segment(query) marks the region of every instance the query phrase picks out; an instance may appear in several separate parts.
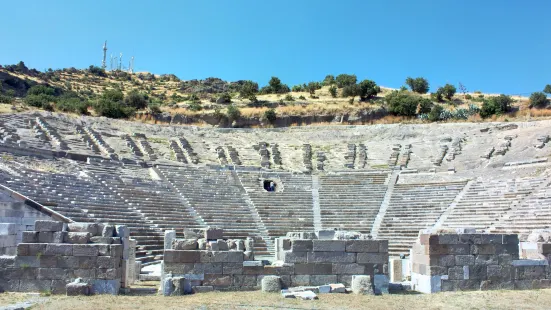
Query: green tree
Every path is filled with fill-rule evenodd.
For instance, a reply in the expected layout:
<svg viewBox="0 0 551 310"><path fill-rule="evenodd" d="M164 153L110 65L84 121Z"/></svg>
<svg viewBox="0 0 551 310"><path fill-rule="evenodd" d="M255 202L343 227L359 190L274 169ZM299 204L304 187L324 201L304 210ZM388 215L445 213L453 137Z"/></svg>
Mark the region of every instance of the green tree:
<svg viewBox="0 0 551 310"><path fill-rule="evenodd" d="M332 75L326 75L326 76L323 81L323 83L322 81L323 86L327 86L335 84L335 77Z"/></svg>
<svg viewBox="0 0 551 310"><path fill-rule="evenodd" d="M530 105L528 105L532 108L533 107L541 108L546 107L549 103L549 101L545 93L541 92L536 92L532 93L529 99L530 101Z"/></svg>
<svg viewBox="0 0 551 310"><path fill-rule="evenodd" d="M358 86L358 95L360 96L360 100L364 101L372 98L376 96L381 90L380 88L374 81L370 80L363 80Z"/></svg>
<svg viewBox="0 0 551 310"><path fill-rule="evenodd" d="M428 115L428 117L429 121L434 122L440 120L440 116L444 109L443 108L441 105L434 105L430 111Z"/></svg>
<svg viewBox="0 0 551 310"><path fill-rule="evenodd" d="M442 94L447 100L451 100L451 98L455 95L456 91L456 87L450 84L447 84L443 87L439 88L439 92L440 90Z"/></svg>
<svg viewBox="0 0 551 310"><path fill-rule="evenodd" d="M124 96L123 92L117 89L112 89L114 90L107 90L102 94L102 98L109 101L114 102L122 102L124 98Z"/></svg>
<svg viewBox="0 0 551 310"><path fill-rule="evenodd" d="M242 98L246 98L250 100L254 96L255 99L258 92L259 88L258 89L258 84L252 81L249 80L244 82L240 89L240 97Z"/></svg>
<svg viewBox="0 0 551 310"><path fill-rule="evenodd" d="M239 119L241 115L241 110L240 112L239 108L234 105L229 105L227 108L227 116L230 121L233 121Z"/></svg>
<svg viewBox="0 0 551 310"><path fill-rule="evenodd" d="M27 94L28 95L43 95L54 96L56 92L54 88L44 85L35 85L28 89Z"/></svg>
<svg viewBox="0 0 551 310"><path fill-rule="evenodd" d="M321 84L318 82L309 82L306 88L310 94L310 95L314 95L316 90L320 89L321 88Z"/></svg>
<svg viewBox="0 0 551 310"><path fill-rule="evenodd" d="M358 84L351 84L353 85L348 85L342 88L342 97L346 98L347 97L352 97L352 99L356 96L360 95L360 88Z"/></svg>
<svg viewBox="0 0 551 310"><path fill-rule="evenodd" d="M486 118L492 115L497 114L499 115L508 112L510 109L513 101L511 97L502 94L498 96L485 99L480 111L480 115L482 118Z"/></svg>
<svg viewBox="0 0 551 310"><path fill-rule="evenodd" d="M549 84L547 84L544 89L543 92L549 94L551 94L551 85Z"/></svg>
<svg viewBox="0 0 551 310"><path fill-rule="evenodd" d="M428 81L424 78L420 77L415 78L408 77L406 80L406 84L409 86L412 91L418 93L423 94L427 93L429 89L429 85Z"/></svg>
<svg viewBox="0 0 551 310"><path fill-rule="evenodd" d="M395 115L406 116L413 116L416 114L417 108L421 100L421 98L417 95L411 94L407 92L403 91L393 91L384 98L388 106L388 110L391 114Z"/></svg>
<svg viewBox="0 0 551 310"><path fill-rule="evenodd" d="M355 85L357 83L357 79L356 75L352 74L340 74L336 77L335 81L337 85L337 87L342 88L346 87L347 86Z"/></svg>
<svg viewBox="0 0 551 310"><path fill-rule="evenodd" d="M292 87L292 91L295 92L299 92L303 91L303 89L302 85L298 84L300 85L295 85Z"/></svg>
<svg viewBox="0 0 551 310"><path fill-rule="evenodd" d="M432 109L434 105L433 105L432 101L426 98L420 98L419 103L419 112L417 113L422 114L429 113Z"/></svg>
<svg viewBox="0 0 551 310"><path fill-rule="evenodd" d="M105 70L102 68L92 65L90 65L88 69L88 72L91 74L102 77L106 77L107 76Z"/></svg>
<svg viewBox="0 0 551 310"><path fill-rule="evenodd" d="M124 98L124 104L127 106L132 107L136 109L145 109L148 105L148 100L147 95L142 94L135 90L130 91ZM113 100L116 101L121 101L119 100Z"/></svg>
<svg viewBox="0 0 551 310"><path fill-rule="evenodd" d="M331 94L332 98L336 98L337 96L337 87L333 85L332 84L329 88L329 93Z"/></svg>
<svg viewBox="0 0 551 310"><path fill-rule="evenodd" d="M267 120L271 123L276 122L274 121L278 118L277 117L275 109L271 108L264 112L264 116L266 120Z"/></svg>

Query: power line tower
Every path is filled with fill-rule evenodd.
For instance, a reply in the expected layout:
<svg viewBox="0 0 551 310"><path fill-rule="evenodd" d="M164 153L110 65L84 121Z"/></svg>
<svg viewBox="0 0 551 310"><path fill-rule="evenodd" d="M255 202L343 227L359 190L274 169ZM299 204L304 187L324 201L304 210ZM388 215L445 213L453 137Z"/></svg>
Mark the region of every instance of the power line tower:
<svg viewBox="0 0 551 310"><path fill-rule="evenodd" d="M103 52L102 69L106 70L104 69L106 69L106 59L107 45L107 41L105 41L104 44L103 48Z"/></svg>
<svg viewBox="0 0 551 310"><path fill-rule="evenodd" d="M110 71L113 71L114 59L113 54L111 54L110 57Z"/></svg>
<svg viewBox="0 0 551 310"><path fill-rule="evenodd" d="M134 71L134 56L132 56L130 61L129 63L128 72L132 74Z"/></svg>
<svg viewBox="0 0 551 310"><path fill-rule="evenodd" d="M118 70L121 71L122 69L122 58L123 54L121 51L119 58L119 63Z"/></svg>

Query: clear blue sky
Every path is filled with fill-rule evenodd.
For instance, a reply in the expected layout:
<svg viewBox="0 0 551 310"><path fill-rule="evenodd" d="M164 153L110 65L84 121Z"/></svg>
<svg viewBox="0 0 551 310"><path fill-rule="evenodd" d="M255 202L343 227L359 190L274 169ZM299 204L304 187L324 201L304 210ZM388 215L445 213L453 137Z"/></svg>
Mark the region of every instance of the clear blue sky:
<svg viewBox="0 0 551 310"><path fill-rule="evenodd" d="M457 84L461 82L471 91L480 90L485 92L515 94L542 90L545 84L551 83L551 26L548 20L551 4L549 0L520 1L516 0L348 0L338 1L290 0L268 1L261 0L133 1L79 0L29 0L23 4L18 1L2 1L2 34L0 42L0 64L10 64L23 60L27 65L39 69L72 67L82 68L101 64L103 40L108 40L108 54L123 52L125 66L131 55L135 56L135 70L157 73L173 73L182 79L199 79L213 76L228 80L251 79L264 86L273 75L290 85L323 79L326 74L353 73L360 79L373 79L381 86L400 87L407 76L428 78L432 90L447 83Z"/></svg>

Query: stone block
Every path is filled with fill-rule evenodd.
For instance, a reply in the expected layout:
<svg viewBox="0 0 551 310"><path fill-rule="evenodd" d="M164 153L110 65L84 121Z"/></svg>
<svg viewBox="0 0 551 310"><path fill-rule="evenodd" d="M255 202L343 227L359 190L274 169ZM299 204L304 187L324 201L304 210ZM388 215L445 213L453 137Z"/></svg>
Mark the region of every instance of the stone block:
<svg viewBox="0 0 551 310"><path fill-rule="evenodd" d="M284 262L287 263L306 263L308 260L308 256L309 252L294 252L290 251L292 252L284 252Z"/></svg>
<svg viewBox="0 0 551 310"><path fill-rule="evenodd" d="M322 285L318 286L318 293L321 294L326 294L331 292L331 286L329 285Z"/></svg>
<svg viewBox="0 0 551 310"><path fill-rule="evenodd" d="M43 254L46 255L50 255L55 256L53 255L72 256L73 254L73 245L69 244L61 244L53 243L51 244L47 244L45 250Z"/></svg>
<svg viewBox="0 0 551 310"><path fill-rule="evenodd" d="M486 273L487 267L484 265L472 265L468 267L469 269L469 279L478 279L483 280L487 279L487 271Z"/></svg>
<svg viewBox="0 0 551 310"><path fill-rule="evenodd" d="M115 268L120 268L121 266L121 260L119 259L108 256L98 256L96 260L97 268L102 268L106 269Z"/></svg>
<svg viewBox="0 0 551 310"><path fill-rule="evenodd" d="M197 240L195 239L173 239L171 249L176 250L197 250L198 248Z"/></svg>
<svg viewBox="0 0 551 310"><path fill-rule="evenodd" d="M120 268L114 269L116 268L107 268L109 269L103 268L96 268L96 277L97 279L108 280L114 280L118 279L120 280L122 275L122 271Z"/></svg>
<svg viewBox="0 0 551 310"><path fill-rule="evenodd" d="M329 284L338 282L337 281L337 275L333 275L329 274L330 275L310 275L310 285L312 285L316 286Z"/></svg>
<svg viewBox="0 0 551 310"><path fill-rule="evenodd" d="M444 255L448 254L455 255L463 255L470 254L469 249L470 251L469 244L450 244L448 245L429 245L428 252L427 254L434 255Z"/></svg>
<svg viewBox="0 0 551 310"><path fill-rule="evenodd" d="M262 278L261 283L261 290L264 292L280 292L282 288L281 282L281 278L279 276L275 276L267 275Z"/></svg>
<svg viewBox="0 0 551 310"><path fill-rule="evenodd" d="M116 295L119 293L120 287L120 280L95 280L93 281L92 282L92 293L95 294L107 294Z"/></svg>
<svg viewBox="0 0 551 310"><path fill-rule="evenodd" d="M100 231L100 228L98 223L69 223L68 226L68 232L85 232L90 233L91 236L97 236L101 235L102 231Z"/></svg>
<svg viewBox="0 0 551 310"><path fill-rule="evenodd" d="M232 286L237 287L245 287L252 288L257 286L257 276L255 275L235 275L233 276L232 277Z"/></svg>
<svg viewBox="0 0 551 310"><path fill-rule="evenodd" d="M492 255L499 254L496 248L500 246L499 245L493 244L480 244L476 245L471 245L470 248L470 252L471 254L480 255Z"/></svg>
<svg viewBox="0 0 551 310"><path fill-rule="evenodd" d="M45 251L46 247L46 244L38 243L30 243L26 245L28 246L28 254L29 256L38 255L43 255Z"/></svg>
<svg viewBox="0 0 551 310"><path fill-rule="evenodd" d="M123 252L123 245L117 244L113 244L109 246L110 256L120 258L122 258ZM99 248L98 246L98 252L100 247Z"/></svg>
<svg viewBox="0 0 551 310"><path fill-rule="evenodd" d="M200 262L200 254L202 254L198 251L187 251L169 250L165 250L164 255L164 261L168 263L193 263Z"/></svg>
<svg viewBox="0 0 551 310"><path fill-rule="evenodd" d="M38 233L34 231L23 231L22 234L22 242L25 243L38 243Z"/></svg>
<svg viewBox="0 0 551 310"><path fill-rule="evenodd" d="M201 293L212 292L214 291L214 287L212 286L193 286L192 288L192 292L195 293Z"/></svg>
<svg viewBox="0 0 551 310"><path fill-rule="evenodd" d="M313 247L313 240L308 240L296 239L291 241L291 252L307 252L312 251Z"/></svg>
<svg viewBox="0 0 551 310"><path fill-rule="evenodd" d="M36 278L32 278L32 279L21 280L19 284L19 291L22 292L51 292L52 288L51 283L52 285L52 280L37 280Z"/></svg>
<svg viewBox="0 0 551 310"><path fill-rule="evenodd" d="M205 274L203 284L209 286L231 286L232 280L231 282L231 277L230 275L212 274Z"/></svg>
<svg viewBox="0 0 551 310"><path fill-rule="evenodd" d="M34 230L38 232L58 232L63 230L63 222L44 220L37 220L36 222L35 220L35 225Z"/></svg>
<svg viewBox="0 0 551 310"><path fill-rule="evenodd" d="M224 240L222 239L218 239L217 242L219 251L228 251L229 249L228 243Z"/></svg>
<svg viewBox="0 0 551 310"><path fill-rule="evenodd" d="M292 287L301 286L306 286L310 285L310 275L292 275L291 278L291 285Z"/></svg>
<svg viewBox="0 0 551 310"><path fill-rule="evenodd" d="M243 264L241 263L223 263L223 274L235 275L239 274L243 274Z"/></svg>
<svg viewBox="0 0 551 310"><path fill-rule="evenodd" d="M357 263L364 264L383 264L388 263L388 253L357 253Z"/></svg>
<svg viewBox="0 0 551 310"><path fill-rule="evenodd" d="M106 237L98 236L94 236L90 238L90 242L94 244L99 244L110 245L113 241L113 237Z"/></svg>
<svg viewBox="0 0 551 310"><path fill-rule="evenodd" d="M46 231L41 231L43 232L38 232L38 242L41 243L54 243L54 232Z"/></svg>
<svg viewBox="0 0 551 310"><path fill-rule="evenodd" d="M300 275L320 275L331 274L333 270L333 265L330 263L295 263L294 266L295 274Z"/></svg>
<svg viewBox="0 0 551 310"><path fill-rule="evenodd" d="M441 234L436 236L438 245L439 244L447 244L445 245L454 244L461 244L460 239L458 234Z"/></svg>
<svg viewBox="0 0 551 310"><path fill-rule="evenodd" d="M519 236L516 234L506 234L502 235L502 244L511 244L518 245L519 243Z"/></svg>
<svg viewBox="0 0 551 310"><path fill-rule="evenodd" d="M0 281L0 291L11 292L16 292L20 291L20 280L12 279L6 279L2 281Z"/></svg>
<svg viewBox="0 0 551 310"><path fill-rule="evenodd" d="M475 256L471 255L456 255L455 258L455 265L460 266L470 265L474 265L475 263Z"/></svg>
<svg viewBox="0 0 551 310"><path fill-rule="evenodd" d="M76 244L86 244L90 242L91 234L88 232L68 232L67 235L67 243Z"/></svg>
<svg viewBox="0 0 551 310"><path fill-rule="evenodd" d="M4 270L15 266L15 262L16 258L15 256L0 256L0 270Z"/></svg>
<svg viewBox="0 0 551 310"><path fill-rule="evenodd" d="M21 243L17 245L17 247L16 252L18 256L29 256L29 246L30 245Z"/></svg>
<svg viewBox="0 0 551 310"><path fill-rule="evenodd" d="M76 244L74 245L73 246L73 255L76 256L98 256L99 254L99 249L97 246L90 244L86 245L82 244Z"/></svg>
<svg viewBox="0 0 551 310"><path fill-rule="evenodd" d="M115 236L115 226L111 225L104 225L102 230L101 235L103 237L111 238Z"/></svg>
<svg viewBox="0 0 551 310"><path fill-rule="evenodd" d="M340 252L307 252L307 262L310 263L356 263L356 253ZM358 255L367 254L365 253L358 253ZM303 262L302 260L298 263Z"/></svg>
<svg viewBox="0 0 551 310"><path fill-rule="evenodd" d="M77 296L81 295L83 296L87 296L91 294L91 287L89 284L85 283L68 283L66 286L66 295L69 296Z"/></svg>
<svg viewBox="0 0 551 310"><path fill-rule="evenodd" d="M335 234L335 230L319 230L315 232L318 239L327 240L331 240L334 238Z"/></svg>
<svg viewBox="0 0 551 310"><path fill-rule="evenodd" d="M332 284L328 285L331 287L331 293L346 293L346 288L344 284L340 283L335 283L337 284Z"/></svg>
<svg viewBox="0 0 551 310"><path fill-rule="evenodd" d="M184 228L183 232L184 234L184 238L187 239L197 239L204 238L204 230L199 228L200 229L188 228Z"/></svg>
<svg viewBox="0 0 551 310"><path fill-rule="evenodd" d="M53 235L53 243L65 243L67 240L67 233L66 231L63 231L59 232L54 232Z"/></svg>
<svg viewBox="0 0 551 310"><path fill-rule="evenodd" d="M38 268L38 275L37 279L42 280L69 280L74 277L73 271L69 269L57 268Z"/></svg>
<svg viewBox="0 0 551 310"><path fill-rule="evenodd" d="M115 225L115 235L116 237L125 238L130 238L130 232L129 228L125 225Z"/></svg>
<svg viewBox="0 0 551 310"><path fill-rule="evenodd" d="M344 264L339 263L336 263L332 264L332 274L348 274L350 275L365 274L366 270L365 265L361 265L356 263Z"/></svg>
<svg viewBox="0 0 551 310"><path fill-rule="evenodd" d="M19 255L15 257L13 261L14 267L19 268L36 268L40 267L40 261L39 257L35 256L21 256Z"/></svg>
<svg viewBox="0 0 551 310"><path fill-rule="evenodd" d="M73 273L75 277L79 278L88 279L95 279L96 277L96 269L73 269Z"/></svg>
<svg viewBox="0 0 551 310"><path fill-rule="evenodd" d="M398 258L391 258L390 261L390 282L396 283L398 282L402 282L403 278L402 264L402 260Z"/></svg>
<svg viewBox="0 0 551 310"><path fill-rule="evenodd" d="M313 244L313 251L316 252L344 252L346 248L346 245L347 241L345 240L312 240Z"/></svg>
<svg viewBox="0 0 551 310"><path fill-rule="evenodd" d="M166 230L164 233L164 248L165 250L172 249L173 242L176 238L176 231L174 230Z"/></svg>
<svg viewBox="0 0 551 310"><path fill-rule="evenodd" d="M214 240L223 239L223 230L219 228L210 227L205 229L204 230L204 238L208 240Z"/></svg>
<svg viewBox="0 0 551 310"><path fill-rule="evenodd" d="M374 290L375 294L379 295L380 294L389 294L389 280L388 276L380 274L375 274L374 277Z"/></svg>
<svg viewBox="0 0 551 310"><path fill-rule="evenodd" d="M254 239L250 237L247 237L245 241L245 248L247 252L254 252Z"/></svg>
<svg viewBox="0 0 551 310"><path fill-rule="evenodd" d="M475 264L478 265L495 265L499 264L498 257L497 255L476 255L475 258Z"/></svg>
<svg viewBox="0 0 551 310"><path fill-rule="evenodd" d="M198 239L197 242L198 246L198 250L206 250L207 248L207 243L208 243L206 239Z"/></svg>
<svg viewBox="0 0 551 310"><path fill-rule="evenodd" d="M13 223L0 223L0 235L15 235L17 232L16 225Z"/></svg>
<svg viewBox="0 0 551 310"><path fill-rule="evenodd" d="M344 284L346 287L350 287L352 282L352 279L353 275L338 275L337 278L337 282L340 283Z"/></svg>
<svg viewBox="0 0 551 310"><path fill-rule="evenodd" d="M172 277L165 277L162 281L161 289L163 296L170 296L173 294L174 290L174 285L172 281Z"/></svg>
<svg viewBox="0 0 551 310"><path fill-rule="evenodd" d="M347 240L346 243L346 252L367 253L365 252L375 253L379 252L380 248L381 240Z"/></svg>
<svg viewBox="0 0 551 310"><path fill-rule="evenodd" d="M172 284L174 288L171 294L171 296L181 296L185 294L190 294L192 291L191 284L190 280L189 280L184 277L173 277L172 280Z"/></svg>
<svg viewBox="0 0 551 310"><path fill-rule="evenodd" d="M274 266L270 265L264 266L264 272L262 272L266 275L291 275L295 273L294 270L294 264L286 264L282 266Z"/></svg>
<svg viewBox="0 0 551 310"><path fill-rule="evenodd" d="M243 267L254 267L258 266L262 267L264 265L262 261L244 261L242 264Z"/></svg>
<svg viewBox="0 0 551 310"><path fill-rule="evenodd" d="M498 257L498 261L500 265L511 265L513 261L513 256L509 254L499 254Z"/></svg>
<svg viewBox="0 0 551 310"><path fill-rule="evenodd" d="M373 286L370 275L356 275L352 277L352 282L351 286L352 292L355 294L368 295L374 295L374 291Z"/></svg>
<svg viewBox="0 0 551 310"><path fill-rule="evenodd" d="M262 266L244 266L243 269L243 274L246 275L262 275L264 272L264 267Z"/></svg>

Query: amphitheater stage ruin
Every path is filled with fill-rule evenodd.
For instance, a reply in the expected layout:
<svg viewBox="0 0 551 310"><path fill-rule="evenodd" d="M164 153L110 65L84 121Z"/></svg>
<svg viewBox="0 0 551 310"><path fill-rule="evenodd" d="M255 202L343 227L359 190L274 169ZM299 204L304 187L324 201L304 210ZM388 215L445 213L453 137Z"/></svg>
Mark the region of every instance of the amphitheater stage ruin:
<svg viewBox="0 0 551 310"><path fill-rule="evenodd" d="M389 278L391 283L408 282L413 289L428 293L448 290L546 287L548 270L546 229L551 229L551 199L549 167L551 121L503 123L408 124L357 126L320 126L267 129L232 129L144 124L126 121L42 112L0 115L0 256L19 257L18 247L35 227L35 221L58 221L66 224L93 223L107 227L125 226L129 231L128 242L135 255L133 281L148 276L138 274L140 269L155 266L174 258L173 251L209 251L205 249L176 250L165 244L166 231L174 231L174 240L187 240L186 232L218 228L223 231L222 242L241 240L253 248L227 251L241 253L242 261L224 261L220 263L246 264L248 252L254 253L254 262L263 262L254 281L249 276L250 287L258 288L267 267L285 288L290 281L318 274L296 274L297 264L310 264L308 258L317 254L292 254L295 239L313 245L321 241L316 232L355 232L348 240L331 240L339 253L347 253L347 241L386 242L385 261L367 267L359 252L319 264L352 264L344 269L357 271L344 277L334 265L320 276L328 276L322 285L341 283L351 287L351 275L369 275L373 285L378 274ZM517 236L516 248L504 241L506 236ZM448 244L453 237L438 237L449 234L466 243ZM239 281L225 274L222 266L221 281ZM303 255L306 261L286 261L293 256ZM204 264L200 259L192 262L171 261L178 264ZM467 234L503 237L484 237L468 239ZM478 244L480 239L490 238L489 243ZM445 263L434 255L446 256ZM65 226L59 233L71 233ZM61 281L73 281L75 277L67 277ZM172 273L184 277L190 273Z"/></svg>

